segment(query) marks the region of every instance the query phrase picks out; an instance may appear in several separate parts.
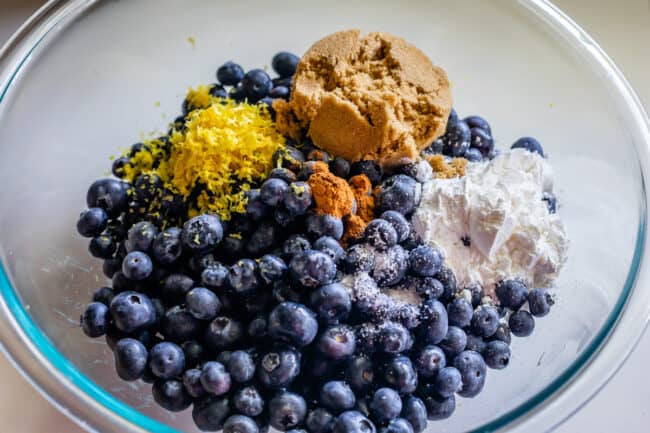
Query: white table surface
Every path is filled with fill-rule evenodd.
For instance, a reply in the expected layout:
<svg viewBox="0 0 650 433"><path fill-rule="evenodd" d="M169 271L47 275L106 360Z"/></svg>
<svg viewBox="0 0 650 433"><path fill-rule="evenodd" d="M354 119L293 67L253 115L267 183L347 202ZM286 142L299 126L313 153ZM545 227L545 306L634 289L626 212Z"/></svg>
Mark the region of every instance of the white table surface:
<svg viewBox="0 0 650 433"><path fill-rule="evenodd" d="M594 37L621 68L640 96L646 107L650 107L650 0L556 0L555 2ZM648 331L623 367L595 398L580 411L555 431L560 433L577 432L601 433L617 431L632 433L650 432L648 413L650 405L650 335ZM0 433L30 433L34 432L63 433L81 433L80 429L58 412L47 402L15 371L4 357L0 355ZM28 15L43 2L36 0L0 0L0 45L6 40Z"/></svg>

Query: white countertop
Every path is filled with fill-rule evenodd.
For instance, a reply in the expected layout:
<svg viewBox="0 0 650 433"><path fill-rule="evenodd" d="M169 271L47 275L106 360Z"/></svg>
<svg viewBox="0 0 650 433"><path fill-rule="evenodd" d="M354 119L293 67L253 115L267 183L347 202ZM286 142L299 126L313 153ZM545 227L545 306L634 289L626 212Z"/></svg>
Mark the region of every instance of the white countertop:
<svg viewBox="0 0 650 433"><path fill-rule="evenodd" d="M619 66L638 93L646 107L650 107L650 0L554 0L557 5L589 32ZM604 388L601 392L580 411L555 431L565 433L574 432L607 433L618 430L633 433L650 431L648 413L650 406L650 332L647 332L624 366ZM49 433L81 433L80 429L58 412L47 402L13 369L5 358L0 356L0 431L7 433L28 433L45 431ZM0 45L4 42L29 14L43 2L36 0L0 0Z"/></svg>

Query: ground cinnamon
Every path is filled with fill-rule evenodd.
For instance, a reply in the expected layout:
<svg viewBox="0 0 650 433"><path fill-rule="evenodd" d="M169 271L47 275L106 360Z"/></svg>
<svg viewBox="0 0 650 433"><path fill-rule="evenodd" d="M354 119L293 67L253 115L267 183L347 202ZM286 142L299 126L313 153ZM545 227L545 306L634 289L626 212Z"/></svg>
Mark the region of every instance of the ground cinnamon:
<svg viewBox="0 0 650 433"><path fill-rule="evenodd" d="M341 218L351 214L353 210L355 197L352 190L346 181L328 171L320 171L311 175L308 180L309 184L315 204L316 213L332 215L336 217Z"/></svg>
<svg viewBox="0 0 650 433"><path fill-rule="evenodd" d="M352 177L349 181L357 206L357 210L355 215L351 215L346 221L346 229L343 240L346 243L353 239L359 238L362 234L366 226L374 217L374 209L375 205L374 198L372 194L372 184L369 178L365 174L361 174Z"/></svg>

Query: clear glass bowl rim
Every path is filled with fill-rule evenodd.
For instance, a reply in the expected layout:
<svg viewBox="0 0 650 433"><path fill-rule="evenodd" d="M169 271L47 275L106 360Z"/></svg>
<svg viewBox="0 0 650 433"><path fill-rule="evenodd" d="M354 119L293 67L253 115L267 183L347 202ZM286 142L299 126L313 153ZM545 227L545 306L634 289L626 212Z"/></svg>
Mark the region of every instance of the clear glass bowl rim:
<svg viewBox="0 0 650 433"><path fill-rule="evenodd" d="M146 416L115 398L81 372L61 354L30 317L14 288L0 261L0 343L5 354L26 379L60 410L85 429L96 431L152 432L173 433L177 430ZM646 205L648 193L643 185L643 201L632 263L622 292L604 324L582 354L559 376L533 397L494 420L474 430L474 432L488 432L525 425L527 419L547 411L553 414L551 421L543 423L546 430L560 423L585 404L618 370L635 346L646 327L650 313L650 307L640 307L629 301L634 296L640 297L639 277L647 272L645 248L647 216ZM602 70L614 82L614 86L627 102L645 145L645 149L638 149L643 181L649 167L647 153L650 142L650 122L638 98L619 70L604 52L579 26L547 0L516 0L529 12L542 18L559 35L573 40ZM0 106L11 85L33 52L52 30L71 13L94 4L98 0L50 0L25 22L0 51L0 75ZM626 334L627 353L609 362L608 374L585 386L585 373L615 332L619 336ZM575 389L578 382L582 386L583 395L567 404L566 399L559 405L560 391L566 391L570 383ZM620 324L623 313L634 316L635 320ZM626 326L625 332L618 328Z"/></svg>

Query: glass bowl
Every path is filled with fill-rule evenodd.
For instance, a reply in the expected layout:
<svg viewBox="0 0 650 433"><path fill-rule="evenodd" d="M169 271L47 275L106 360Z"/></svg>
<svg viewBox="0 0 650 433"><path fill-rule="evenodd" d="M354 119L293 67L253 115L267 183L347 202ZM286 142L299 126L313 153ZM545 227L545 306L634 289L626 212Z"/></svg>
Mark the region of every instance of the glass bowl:
<svg viewBox="0 0 650 433"><path fill-rule="evenodd" d="M568 18L546 1L492 2L422 0L409 2L332 0L325 2L218 2L207 0L110 1L50 1L20 29L0 54L0 213L0 338L7 354L25 375L52 403L89 430L131 432L196 432L188 412L173 415L155 406L147 384L121 382L114 373L112 354L104 342L83 337L77 321L93 290L105 282L100 263L87 255L86 242L75 234L74 223L84 204L86 186L109 170L109 158L153 129L163 130L178 111L187 87L213 81L216 67L232 58L249 68L267 64L278 49L302 53L313 41L333 31L350 28L388 31L402 36L424 50L436 64L445 67L452 81L455 105L461 115L480 114L491 120L498 146L505 149L517 136L534 135L543 142L555 171L560 207L571 241L568 263L557 283L558 302L550 316L540 321L532 338L514 340L512 366L501 372L490 371L485 391L474 400L461 399L453 418L428 425L431 432L515 430L540 431L552 428L580 407L611 377L635 345L649 317L648 260L645 247L649 131L647 116L619 71L593 41Z"/></svg>

